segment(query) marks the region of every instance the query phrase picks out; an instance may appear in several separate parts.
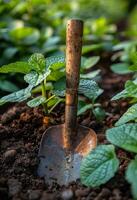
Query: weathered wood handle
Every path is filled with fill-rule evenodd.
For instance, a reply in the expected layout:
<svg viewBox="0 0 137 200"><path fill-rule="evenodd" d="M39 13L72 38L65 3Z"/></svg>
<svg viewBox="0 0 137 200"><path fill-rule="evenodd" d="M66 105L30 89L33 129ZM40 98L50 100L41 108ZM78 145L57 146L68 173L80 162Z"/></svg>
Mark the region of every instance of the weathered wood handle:
<svg viewBox="0 0 137 200"><path fill-rule="evenodd" d="M78 94L78 90L80 71L81 56L82 46L83 24L84 23L80 20L76 20L72 19L74 20L69 20L67 24L66 39L66 98L65 117L65 134L64 132L66 143L66 148L69 148L71 145L72 137L76 134L77 130L77 112Z"/></svg>

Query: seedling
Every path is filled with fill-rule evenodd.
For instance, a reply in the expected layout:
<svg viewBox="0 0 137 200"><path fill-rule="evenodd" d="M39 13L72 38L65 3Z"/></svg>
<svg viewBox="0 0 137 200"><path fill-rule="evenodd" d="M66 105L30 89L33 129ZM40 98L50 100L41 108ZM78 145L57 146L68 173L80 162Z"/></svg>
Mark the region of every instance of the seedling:
<svg viewBox="0 0 137 200"><path fill-rule="evenodd" d="M137 125L136 121L137 117L137 79L133 80L135 81L127 81L125 85L125 89L121 92L112 98L112 100L117 100L121 98L130 98L133 104L123 115L115 124L116 127L107 130L106 135L109 142L113 144L114 145L100 145L85 158L82 163L81 168L81 182L87 186L95 187L105 183L112 178L119 167L119 160L116 155L115 150L115 145L118 147L135 154L135 158L129 162L128 166L126 170L126 176L125 174L126 179L131 185L132 192L134 199L137 199L137 173L136 175L137 169ZM131 65L131 69L136 71L137 70L136 65L132 66ZM132 122L134 121L134 123L127 123L129 122L133 121ZM126 160L128 158L122 158Z"/></svg>
<svg viewBox="0 0 137 200"><path fill-rule="evenodd" d="M101 17L97 19L92 21L91 26L91 31L94 36L95 39L97 39L112 40L113 38L113 34L117 33L116 32L116 26L113 24L109 24L108 20L106 18L102 17Z"/></svg>
<svg viewBox="0 0 137 200"><path fill-rule="evenodd" d="M121 42L114 46L113 49L115 53L114 54L112 57L112 61L116 61L118 62L111 65L111 70L115 73L120 74L124 74L133 73L132 68L131 66L134 65L132 66L136 65L136 56L137 58L136 54L137 42L135 41L124 41L126 42Z"/></svg>
<svg viewBox="0 0 137 200"><path fill-rule="evenodd" d="M121 117L116 123L115 125L118 126L122 125L128 122L132 121L136 122L137 116L137 78L134 80L128 80L125 84L125 89L119 93L115 95L112 99L113 100L117 100L122 98L126 99L127 97L130 101L130 102L132 105ZM134 61L134 65L130 66L130 70L133 70L131 71L136 72L137 70L137 63ZM137 60L137 54L134 55L134 60L136 60Z"/></svg>
<svg viewBox="0 0 137 200"><path fill-rule="evenodd" d="M24 79L28 84L26 88L5 96L0 99L0 106L8 102L19 102L30 99L26 104L30 107L34 107L42 105L46 116L51 113L51 112L59 103L64 101L65 93L65 60L64 56L55 56L49 57L45 59L42 54L34 53L27 62L18 62L5 65L0 68L0 73L8 73L12 72L17 73L21 73L25 74ZM79 93L90 99L94 100L103 92L98 86L96 82L90 79L94 77L100 73L99 69L93 72L85 73L87 69L93 66L99 61L99 57L95 56L97 57L92 57L88 59L83 58L81 64L81 77L79 89ZM92 104L87 105L85 102L83 109L81 106L78 115L81 114L88 109L91 109L93 106L93 101ZM39 94L41 91L41 95L35 97L34 94Z"/></svg>
<svg viewBox="0 0 137 200"><path fill-rule="evenodd" d="M45 115L47 115L59 104L62 100L60 97L53 93L52 89L53 89L52 85L47 83L47 81L51 76L53 79L57 76L59 77L64 76L65 72L60 68L65 65L65 60L63 56L50 57L45 59L43 55L41 54L36 53L32 55L28 61L29 62L18 62L3 66L0 69L0 73L11 73L9 72L21 73L25 74L24 79L28 84L28 86L24 89L22 89L18 91L3 97L0 100L0 104L2 105L8 102L20 102L28 99L32 97L32 99L27 102L27 105L31 107L35 107L41 105L42 105L44 109ZM33 97L33 88L35 92L35 88L40 85L41 87L40 86L41 91L41 95L36 97Z"/></svg>

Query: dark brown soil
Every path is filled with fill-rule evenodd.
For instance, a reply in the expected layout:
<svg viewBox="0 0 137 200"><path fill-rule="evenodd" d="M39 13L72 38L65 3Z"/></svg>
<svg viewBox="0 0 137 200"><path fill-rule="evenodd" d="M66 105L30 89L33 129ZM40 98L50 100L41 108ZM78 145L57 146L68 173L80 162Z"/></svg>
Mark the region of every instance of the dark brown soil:
<svg viewBox="0 0 137 200"><path fill-rule="evenodd" d="M115 177L106 184L100 187L91 189L81 185L80 181L75 182L67 187L61 187L57 185L49 186L44 183L44 180L38 177L36 171L38 163L38 159L37 158L40 141L43 133L47 128L43 123L43 114L41 108L30 109L23 103L12 105L6 111L6 107L4 107L3 114L1 112L0 119L0 190L0 200L6 200L10 199L15 200L51 200L62 199L67 200L71 199L84 200L132 200L130 187L124 178L124 172L131 157L131 155L122 150L116 150L121 161L120 168ZM123 88L124 83L130 76L121 76L114 74L102 67L102 79L100 82L100 86L104 89L104 93L99 100L107 113L106 118L101 122L97 122L93 116L88 113L78 119L80 123L92 128L97 132L98 138L98 143L107 143L104 132L107 128L112 127L115 122L120 116L127 109L128 105L127 101L111 102L110 100L112 96ZM59 124L64 122L64 105L61 105L52 112L52 124Z"/></svg>

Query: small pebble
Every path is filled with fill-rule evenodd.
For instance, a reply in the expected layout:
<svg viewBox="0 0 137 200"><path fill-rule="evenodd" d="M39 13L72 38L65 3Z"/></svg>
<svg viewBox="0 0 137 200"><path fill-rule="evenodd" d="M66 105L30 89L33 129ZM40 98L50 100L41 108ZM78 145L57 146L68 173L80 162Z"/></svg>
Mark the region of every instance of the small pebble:
<svg viewBox="0 0 137 200"><path fill-rule="evenodd" d="M41 191L39 190L28 190L29 198L29 200L35 200L39 199L41 195Z"/></svg>
<svg viewBox="0 0 137 200"><path fill-rule="evenodd" d="M22 113L21 112L20 119L21 121L28 122L30 120L31 116L26 112Z"/></svg>
<svg viewBox="0 0 137 200"><path fill-rule="evenodd" d="M12 178L8 180L9 195L10 197L16 195L21 191L22 187L21 182L20 183L17 179L13 178Z"/></svg>
<svg viewBox="0 0 137 200"><path fill-rule="evenodd" d="M14 159L17 153L18 152L14 149L10 150L8 150L4 153L4 157L6 161L10 161Z"/></svg>
<svg viewBox="0 0 137 200"><path fill-rule="evenodd" d="M111 191L109 189L105 188L104 187L100 193L99 193L97 197L95 197L95 200L102 200L104 197L106 199L107 198L111 195Z"/></svg>
<svg viewBox="0 0 137 200"><path fill-rule="evenodd" d="M71 189L67 189L63 191L61 195L61 198L64 200L71 200L73 197L73 191Z"/></svg>
<svg viewBox="0 0 137 200"><path fill-rule="evenodd" d="M107 188L103 188L101 192L102 197L107 197L111 195L111 191Z"/></svg>
<svg viewBox="0 0 137 200"><path fill-rule="evenodd" d="M117 200L120 200L121 198L121 193L119 189L115 188L112 193L113 193L113 194Z"/></svg>
<svg viewBox="0 0 137 200"><path fill-rule="evenodd" d="M90 190L89 188L84 188L86 189L77 189L75 192L75 196L78 197L84 197L88 195Z"/></svg>
<svg viewBox="0 0 137 200"><path fill-rule="evenodd" d="M42 194L41 198L39 199L42 200L55 200L56 199L55 195L51 193L47 193L45 190Z"/></svg>
<svg viewBox="0 0 137 200"><path fill-rule="evenodd" d="M27 150L27 151L31 151L32 145L32 143L27 143L26 142L25 147Z"/></svg>

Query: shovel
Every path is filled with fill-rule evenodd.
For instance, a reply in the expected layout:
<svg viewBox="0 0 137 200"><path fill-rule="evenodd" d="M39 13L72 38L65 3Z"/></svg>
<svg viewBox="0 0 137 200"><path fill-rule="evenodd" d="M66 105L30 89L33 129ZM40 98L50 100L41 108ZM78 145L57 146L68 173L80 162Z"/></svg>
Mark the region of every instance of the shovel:
<svg viewBox="0 0 137 200"><path fill-rule="evenodd" d="M93 149L96 147L97 139L95 132L91 129L77 124L77 114L78 92L79 79L81 56L82 42L83 26L83 22L79 20L69 20L67 25L66 40L66 94L65 117L65 124L53 126L47 129L43 135L41 142L38 156L40 160L38 168L38 175L45 178L45 183L51 184L55 182L61 185L67 185L73 181L75 181L80 178L80 165L83 158L85 156Z"/></svg>

